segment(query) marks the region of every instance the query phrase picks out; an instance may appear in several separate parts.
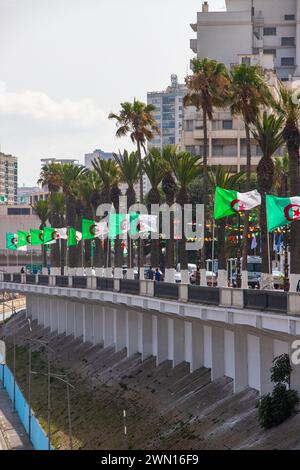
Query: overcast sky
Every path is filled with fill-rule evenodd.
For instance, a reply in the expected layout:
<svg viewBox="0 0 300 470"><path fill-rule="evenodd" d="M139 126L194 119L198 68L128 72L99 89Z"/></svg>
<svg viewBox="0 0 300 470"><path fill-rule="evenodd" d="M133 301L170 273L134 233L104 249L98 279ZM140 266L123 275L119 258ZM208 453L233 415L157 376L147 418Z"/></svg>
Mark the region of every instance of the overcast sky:
<svg viewBox="0 0 300 470"><path fill-rule="evenodd" d="M120 102L136 98L146 102L146 92L163 89L169 84L171 74L176 73L182 82L188 70L189 61L193 54L189 47L189 40L196 36L188 24L196 21L196 14L201 8L201 0L0 0L0 137L1 151L19 156L19 186L35 184L39 173L41 157L79 158L83 163L83 155L99 147L106 151L117 151L129 146L126 139L115 139L115 125L107 120L107 116L110 111L118 112ZM210 9L224 9L224 0L210 0Z"/></svg>

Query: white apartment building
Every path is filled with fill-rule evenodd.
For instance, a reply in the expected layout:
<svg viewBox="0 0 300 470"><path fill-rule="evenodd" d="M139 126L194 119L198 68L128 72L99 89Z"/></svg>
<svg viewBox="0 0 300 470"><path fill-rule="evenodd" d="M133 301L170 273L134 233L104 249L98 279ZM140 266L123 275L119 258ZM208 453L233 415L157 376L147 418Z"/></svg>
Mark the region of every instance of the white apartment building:
<svg viewBox="0 0 300 470"><path fill-rule="evenodd" d="M227 12L210 12L208 2L203 3L202 10L197 17L197 23L190 26L197 34L197 39L191 39L191 47L194 53L200 58L208 57L224 63L229 68L236 64L245 63L251 65L260 64L265 71L270 85L276 85L277 75L286 81L295 74L296 64L296 9L299 2L299 20L300 18L300 1L292 0L281 1L277 0L226 0ZM222 165L234 171L244 170L246 165L246 139L244 123L239 116L232 116L229 109L222 110L218 109L214 112L213 121L208 123L209 150L208 161L209 165ZM202 113L191 107L185 109L181 147L196 155L203 155L203 143L204 137ZM252 143L252 161L254 170L261 157L261 150L253 138Z"/></svg>
<svg viewBox="0 0 300 470"><path fill-rule="evenodd" d="M165 145L171 145L181 144L183 113L184 115L183 99L187 92L186 86L178 83L178 79L177 75L171 75L171 85L162 91L150 92L147 95L147 103L155 106L154 116L157 122L157 124L160 130L160 134L155 136L155 137L149 144L150 147L154 147L162 149Z"/></svg>
<svg viewBox="0 0 300 470"><path fill-rule="evenodd" d="M239 54L247 55L256 54L272 54L274 58L275 71L279 78L285 81L300 74L300 0L226 0L226 11L219 12L215 11L209 11L209 2L203 2L202 12L197 13L197 23L190 25L196 33L198 38L191 40L191 48L198 57L209 57L225 63L229 67L233 64L238 63Z"/></svg>

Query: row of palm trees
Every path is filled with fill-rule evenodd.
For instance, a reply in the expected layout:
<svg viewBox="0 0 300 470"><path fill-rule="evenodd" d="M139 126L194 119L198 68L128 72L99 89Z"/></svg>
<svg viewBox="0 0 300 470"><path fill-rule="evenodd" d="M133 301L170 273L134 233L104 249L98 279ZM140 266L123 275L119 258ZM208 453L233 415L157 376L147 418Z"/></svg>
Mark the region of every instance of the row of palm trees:
<svg viewBox="0 0 300 470"><path fill-rule="evenodd" d="M43 167L39 183L48 186L51 196L48 203L50 225L58 227L63 223L80 229L79 223L82 217L95 218L95 212L99 203L112 203L117 211L121 183L125 183L129 206L136 202L137 196L135 191L136 183L140 184L139 201L149 204L158 203L163 197L170 206L176 201L182 205L189 201L190 184L198 182L200 187L200 198L208 212L209 204L209 189L217 184L228 189L236 189L242 185L243 189L250 190L252 185L251 138L255 139L261 148L263 156L257 169L257 183L262 195L276 189L276 169L273 157L279 148L286 144L288 155L286 163L288 167L289 195L300 195L299 159L300 134L298 124L300 113L299 106L292 101L292 92L281 84L275 94L270 89L262 71L258 66L238 65L229 71L217 61L205 58L193 60L193 74L185 79L189 91L184 100L184 106L193 106L202 111L204 135L203 156L194 156L169 145L161 151L151 147L151 141L159 130L153 115L154 107L137 101L122 103L119 114L110 113L109 118L115 120L117 126L116 137L129 136L138 149L130 154L126 151L114 155L114 160L106 161L100 160L94 161L92 171L80 166L50 164ZM208 121L212 120L215 108L230 108L232 114L241 116L246 126L247 162L245 174L233 174L221 168L211 170L208 166ZM291 273L300 273L300 223L294 222L291 232ZM263 266L264 272L269 272L268 238L266 224L265 203L261 207L261 219ZM243 254L243 270L247 269L249 218L247 213L244 219ZM89 263L89 248L80 254L80 250L72 247L69 257L69 265L79 265L79 256ZM219 222L218 229L219 258L220 266L224 267L223 249L225 220ZM108 241L102 251L97 245L94 261L97 266L110 258ZM174 268L174 251L173 232L170 241L166 246L166 267ZM152 240L151 263L154 267L159 265L158 240ZM180 243L180 260L183 270L188 265L184 238ZM118 238L115 243L115 264L120 265L123 261L121 245ZM147 195L143 194L143 173L150 179L151 190ZM205 246L201 253L201 268L205 266L206 253ZM144 250L141 242L139 251L141 265ZM128 264L132 265L133 250L129 250L130 254ZM53 250L52 259L57 262L58 254ZM205 221L210 217L207 211ZM44 215L42 224L46 223Z"/></svg>

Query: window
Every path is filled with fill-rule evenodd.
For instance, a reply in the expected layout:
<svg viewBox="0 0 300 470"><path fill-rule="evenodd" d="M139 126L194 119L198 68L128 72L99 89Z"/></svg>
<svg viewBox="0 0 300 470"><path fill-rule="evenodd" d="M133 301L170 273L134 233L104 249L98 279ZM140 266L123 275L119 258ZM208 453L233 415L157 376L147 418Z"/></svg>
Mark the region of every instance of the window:
<svg viewBox="0 0 300 470"><path fill-rule="evenodd" d="M276 49L264 49L264 54L270 54L274 55L275 58L277 54L277 53Z"/></svg>
<svg viewBox="0 0 300 470"><path fill-rule="evenodd" d="M264 30L264 36L276 36L277 31L276 28L277 27L265 27Z"/></svg>
<svg viewBox="0 0 300 470"><path fill-rule="evenodd" d="M281 65L284 66L294 66L295 64L295 59L291 57L282 57L281 60Z"/></svg>
<svg viewBox="0 0 300 470"><path fill-rule="evenodd" d="M223 120L223 129L229 130L233 129L233 121L231 120Z"/></svg>
<svg viewBox="0 0 300 470"><path fill-rule="evenodd" d="M293 37L282 37L281 40L281 45L284 46L295 46L295 38Z"/></svg>
<svg viewBox="0 0 300 470"><path fill-rule="evenodd" d="M186 120L185 123L185 130L188 131L193 131L194 129L194 124L193 120Z"/></svg>
<svg viewBox="0 0 300 470"><path fill-rule="evenodd" d="M30 215L30 208L8 208L7 211L7 215Z"/></svg>
<svg viewBox="0 0 300 470"><path fill-rule="evenodd" d="M244 64L250 66L251 64L251 58L249 57L242 57L242 64Z"/></svg>
<svg viewBox="0 0 300 470"><path fill-rule="evenodd" d="M295 15L293 14L288 14L284 16L284 19L287 21L294 21L295 19Z"/></svg>

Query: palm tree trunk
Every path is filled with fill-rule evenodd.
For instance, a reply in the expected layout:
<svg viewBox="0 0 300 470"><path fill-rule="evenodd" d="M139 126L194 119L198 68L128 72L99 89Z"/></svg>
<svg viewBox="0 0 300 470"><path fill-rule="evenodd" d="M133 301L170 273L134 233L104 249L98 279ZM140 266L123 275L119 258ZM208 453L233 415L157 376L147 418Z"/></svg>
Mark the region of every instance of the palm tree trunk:
<svg viewBox="0 0 300 470"><path fill-rule="evenodd" d="M244 218L243 240L242 251L242 271L248 271L248 249L249 219L249 213L245 213ZM246 136L247 159L246 166L246 191L250 191L251 187L251 141L249 125L245 124Z"/></svg>
<svg viewBox="0 0 300 470"><path fill-rule="evenodd" d="M187 270L188 268L188 257L186 247L186 239L184 231L184 205L187 204L188 200L188 196L185 188L182 188L179 192L177 199L177 202L181 205L182 211L182 234L181 239L179 242L179 254L180 266L181 270Z"/></svg>
<svg viewBox="0 0 300 470"><path fill-rule="evenodd" d="M137 142L137 148L139 161L140 169L140 182L139 180L140 188L140 201L142 204L144 200L143 189L143 178L142 163L141 146L139 139Z"/></svg>
<svg viewBox="0 0 300 470"><path fill-rule="evenodd" d="M207 195L208 189L208 151L209 147L208 130L208 125L207 112L203 107L203 127L204 135L203 158L203 196L202 200L204 207L204 221L206 221L207 209L207 203L208 199ZM206 270L206 248L205 244L206 232L206 222L204 225L204 239L203 246L201 250L200 261L200 269ZM197 274L197 284L200 284L200 271Z"/></svg>
<svg viewBox="0 0 300 470"><path fill-rule="evenodd" d="M298 149L293 146L288 148L289 158L289 175L291 196L299 196L300 192L299 157ZM290 268L291 270L291 274L300 274L300 221L294 221L291 225L291 264Z"/></svg>
<svg viewBox="0 0 300 470"><path fill-rule="evenodd" d="M74 196L67 194L66 197L66 223L67 227L75 227L76 225L77 220L76 209L76 202ZM77 266L78 262L78 251L76 246L72 247L67 248L68 252L68 267L73 268Z"/></svg>
<svg viewBox="0 0 300 470"><path fill-rule="evenodd" d="M174 213L170 211L170 239L166 241L166 260L165 265L166 263L166 269L174 269L174 251L175 253L174 246ZM166 196L166 201L169 207L171 207L174 203L174 198L169 196L170 197Z"/></svg>

